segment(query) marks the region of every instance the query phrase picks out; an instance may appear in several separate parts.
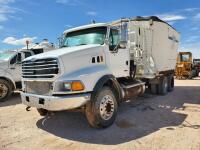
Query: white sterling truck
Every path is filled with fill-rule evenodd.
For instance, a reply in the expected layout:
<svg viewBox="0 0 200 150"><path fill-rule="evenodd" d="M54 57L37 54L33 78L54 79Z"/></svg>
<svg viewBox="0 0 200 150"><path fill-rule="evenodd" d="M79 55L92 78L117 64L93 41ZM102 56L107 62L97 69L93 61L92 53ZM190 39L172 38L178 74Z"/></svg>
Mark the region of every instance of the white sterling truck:
<svg viewBox="0 0 200 150"><path fill-rule="evenodd" d="M49 51L54 49L54 46L45 39L45 40L40 43L33 44L33 45L28 48L30 49L24 48L23 48L19 50L8 51L4 51L0 52L0 102L2 102L6 100L14 91L22 89L21 88L21 78L22 74L21 72L22 68L21 64L22 60L33 55Z"/></svg>
<svg viewBox="0 0 200 150"><path fill-rule="evenodd" d="M83 108L90 125L97 128L102 128L110 126L114 121L116 117L118 108L121 102L133 99L135 96L143 94L146 87L149 87L153 93L163 95L174 89L174 71L176 63L177 52L179 40L179 34L175 29L165 22L156 17L138 17L131 19L123 19L109 23L99 23L82 26L65 31L60 49L42 54L36 55L28 58L23 61L22 74L23 79L21 96L23 104L32 107L36 107L40 115L45 115L50 111L58 111L79 108Z"/></svg>

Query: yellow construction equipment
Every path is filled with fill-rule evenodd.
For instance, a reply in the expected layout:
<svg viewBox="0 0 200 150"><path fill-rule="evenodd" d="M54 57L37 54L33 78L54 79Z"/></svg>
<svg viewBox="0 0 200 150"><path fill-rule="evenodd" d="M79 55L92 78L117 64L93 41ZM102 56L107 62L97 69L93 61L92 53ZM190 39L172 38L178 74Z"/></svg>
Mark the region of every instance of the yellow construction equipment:
<svg viewBox="0 0 200 150"><path fill-rule="evenodd" d="M177 79L191 79L193 77L192 64L193 64L192 59L192 53L190 52L179 52L177 59L177 61L175 73Z"/></svg>

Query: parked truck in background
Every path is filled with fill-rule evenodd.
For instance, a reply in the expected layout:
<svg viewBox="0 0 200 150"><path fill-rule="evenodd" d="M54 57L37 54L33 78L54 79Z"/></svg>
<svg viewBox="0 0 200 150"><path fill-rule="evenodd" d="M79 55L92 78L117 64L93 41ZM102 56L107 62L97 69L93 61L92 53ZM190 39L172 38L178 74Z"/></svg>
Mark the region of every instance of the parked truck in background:
<svg viewBox="0 0 200 150"><path fill-rule="evenodd" d="M37 54L49 51L54 49L54 46L45 39L45 40L40 43L38 43L34 44L27 49L26 47L19 50L7 51L2 51L0 54L0 102L2 102L6 100L13 92L17 90L21 90L21 83L22 69L21 62L26 58Z"/></svg>
<svg viewBox="0 0 200 150"><path fill-rule="evenodd" d="M199 76L200 70L200 59L193 59L193 65L194 75L195 77Z"/></svg>
<svg viewBox="0 0 200 150"><path fill-rule="evenodd" d="M116 117L118 108L121 102L130 100L135 96L143 94L147 86L151 89L153 93L164 95L173 90L174 86L174 75L179 38L179 34L175 29L165 22L156 17L138 17L131 19L123 19L109 23L99 23L82 26L65 31L60 49L42 54L36 55L25 59L22 63L22 89L21 96L23 104L32 107L36 107L38 111L41 115L46 115L48 111L58 111L79 108L83 108L85 112L89 124L94 127L101 128L110 126L114 121Z"/></svg>

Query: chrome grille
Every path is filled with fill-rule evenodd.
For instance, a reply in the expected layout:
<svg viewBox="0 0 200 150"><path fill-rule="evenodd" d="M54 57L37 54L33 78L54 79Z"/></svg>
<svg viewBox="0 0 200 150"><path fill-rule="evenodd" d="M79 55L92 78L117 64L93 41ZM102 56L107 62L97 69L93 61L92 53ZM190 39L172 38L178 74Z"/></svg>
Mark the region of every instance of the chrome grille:
<svg viewBox="0 0 200 150"><path fill-rule="evenodd" d="M34 94L45 95L51 95L53 87L52 88L52 83L50 82L36 82L26 81L25 83L24 81L25 87L25 92L28 93Z"/></svg>
<svg viewBox="0 0 200 150"><path fill-rule="evenodd" d="M53 58L48 58L44 59L40 59L34 60L23 61L22 64L22 77L25 78L52 78L56 76L58 74L59 70L58 63L57 59Z"/></svg>

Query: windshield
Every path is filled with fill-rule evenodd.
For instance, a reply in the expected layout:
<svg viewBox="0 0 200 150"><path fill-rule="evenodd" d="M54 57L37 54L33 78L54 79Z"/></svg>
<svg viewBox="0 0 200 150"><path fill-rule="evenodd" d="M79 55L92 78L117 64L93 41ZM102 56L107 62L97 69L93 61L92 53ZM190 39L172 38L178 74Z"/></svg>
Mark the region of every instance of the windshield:
<svg viewBox="0 0 200 150"><path fill-rule="evenodd" d="M8 60L16 53L12 52L9 52L5 53L0 53L0 60Z"/></svg>
<svg viewBox="0 0 200 150"><path fill-rule="evenodd" d="M82 45L97 44L102 44L100 45L104 44L104 43L106 36L107 28L105 27L96 27L94 28L86 29L78 31L70 32L72 33L67 33L64 39L62 47L69 47Z"/></svg>
<svg viewBox="0 0 200 150"><path fill-rule="evenodd" d="M188 54L182 54L181 57L181 62L186 62L190 61L190 55Z"/></svg>

